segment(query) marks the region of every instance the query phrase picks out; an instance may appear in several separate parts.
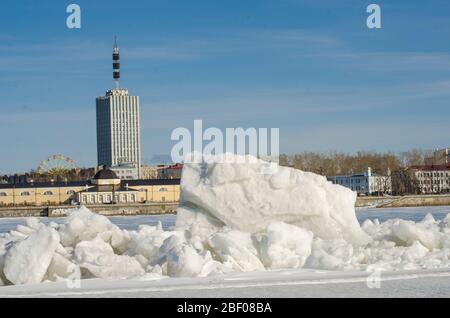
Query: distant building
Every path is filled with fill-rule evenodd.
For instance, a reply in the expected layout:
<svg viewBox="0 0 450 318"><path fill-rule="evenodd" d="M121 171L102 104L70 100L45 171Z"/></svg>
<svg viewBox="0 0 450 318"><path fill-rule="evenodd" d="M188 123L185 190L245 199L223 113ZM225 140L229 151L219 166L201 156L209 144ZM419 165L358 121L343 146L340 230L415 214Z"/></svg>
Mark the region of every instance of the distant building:
<svg viewBox="0 0 450 318"><path fill-rule="evenodd" d="M105 168L97 172L93 179L83 181L53 182L35 182L15 184L0 184L0 206L25 206L30 205L37 206L70 204L79 203L85 205L92 205L118 203L147 203L178 202L180 194L180 179L174 179L130 180L121 180L112 170Z"/></svg>
<svg viewBox="0 0 450 318"><path fill-rule="evenodd" d="M128 90L119 88L119 80L120 76L119 69L119 49L115 43L113 54L114 79L116 83L116 88L107 91L105 96L97 97L96 102L97 134L97 149L98 165L105 165L112 167L130 163L134 164L138 170L138 178L140 175L141 157L140 144L140 123L139 96L132 96L128 95Z"/></svg>
<svg viewBox="0 0 450 318"><path fill-rule="evenodd" d="M162 166L158 167L158 178L161 179L180 179L181 177L182 170L183 166L183 164L177 163L177 164L166 166Z"/></svg>
<svg viewBox="0 0 450 318"><path fill-rule="evenodd" d="M141 179L157 179L158 177L158 170L157 166L147 165L142 165L141 168Z"/></svg>
<svg viewBox="0 0 450 318"><path fill-rule="evenodd" d="M432 156L425 158L425 164L426 166L439 165L445 165L450 164L450 148L447 148L443 149L436 149Z"/></svg>
<svg viewBox="0 0 450 318"><path fill-rule="evenodd" d="M10 176L9 176L6 183L13 184L25 183L29 181L29 179L28 175L24 174L15 174Z"/></svg>
<svg viewBox="0 0 450 318"><path fill-rule="evenodd" d="M120 178L111 170L105 167L97 173L91 181L92 187L88 187L77 194L77 201L83 204L92 204L129 203L133 203L138 202L138 197L139 191L130 187L128 183L124 186L122 183Z"/></svg>
<svg viewBox="0 0 450 318"><path fill-rule="evenodd" d="M435 194L439 193L450 192L450 163L446 164L440 165L432 165L412 166L408 169L413 175L417 181L418 187L421 193L426 194Z"/></svg>
<svg viewBox="0 0 450 318"><path fill-rule="evenodd" d="M346 187L360 194L370 195L377 194L390 194L392 191L391 179L390 175L385 176L377 174L372 172L369 166L364 173L358 174L348 175L330 176L326 178L334 184L338 184Z"/></svg>
<svg viewBox="0 0 450 318"><path fill-rule="evenodd" d="M110 167L111 170L116 173L117 176L122 180L135 180L140 178L139 174L139 170L136 164L130 163L122 163L116 166Z"/></svg>

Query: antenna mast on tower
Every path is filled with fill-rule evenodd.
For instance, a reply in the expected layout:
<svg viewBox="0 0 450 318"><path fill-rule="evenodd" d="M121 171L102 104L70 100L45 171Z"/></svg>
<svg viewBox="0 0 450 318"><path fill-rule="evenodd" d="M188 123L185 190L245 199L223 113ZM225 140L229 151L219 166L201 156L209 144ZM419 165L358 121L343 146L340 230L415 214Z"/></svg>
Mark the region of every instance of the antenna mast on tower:
<svg viewBox="0 0 450 318"><path fill-rule="evenodd" d="M117 43L117 38L116 35L114 39L113 58L113 76L115 83L116 90L117 89L119 89L120 85L119 86L120 72L119 52L119 49Z"/></svg>

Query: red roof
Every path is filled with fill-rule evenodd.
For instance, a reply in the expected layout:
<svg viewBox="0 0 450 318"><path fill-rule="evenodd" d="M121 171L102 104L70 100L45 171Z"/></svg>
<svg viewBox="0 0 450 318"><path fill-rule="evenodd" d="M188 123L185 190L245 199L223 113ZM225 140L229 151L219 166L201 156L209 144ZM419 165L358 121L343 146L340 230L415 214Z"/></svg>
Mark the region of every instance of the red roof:
<svg viewBox="0 0 450 318"><path fill-rule="evenodd" d="M415 170L434 171L450 170L450 164L446 164L442 165L418 165L409 167L409 169Z"/></svg>
<svg viewBox="0 0 450 318"><path fill-rule="evenodd" d="M162 167L158 167L158 169L181 169L183 168L183 164L179 163L175 163L177 164Z"/></svg>

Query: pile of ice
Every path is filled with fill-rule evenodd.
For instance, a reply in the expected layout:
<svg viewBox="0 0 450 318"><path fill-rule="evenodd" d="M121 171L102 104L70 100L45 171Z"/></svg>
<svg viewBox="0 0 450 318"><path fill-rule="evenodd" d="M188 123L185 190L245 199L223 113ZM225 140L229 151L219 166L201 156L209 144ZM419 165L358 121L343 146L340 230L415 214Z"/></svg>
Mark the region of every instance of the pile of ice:
<svg viewBox="0 0 450 318"><path fill-rule="evenodd" d="M364 270L372 266L388 270L450 267L450 215L438 222L429 215L419 223L395 219L383 223L366 221L361 227L357 221L354 208L355 194L346 188L329 183L324 177L280 166L269 174L260 168L267 164L259 161L255 163L219 163L185 164L181 186L181 200L175 229L168 231L163 230L161 224L157 226L142 225L135 231L122 230L110 222L108 218L91 212L84 207L71 210L63 225L52 223L46 225L33 218L28 218L27 223L0 237L0 282L4 284L20 284L83 278L124 279L156 279L166 277L206 276L226 273L232 271L261 271L273 269L311 268L334 270Z"/></svg>

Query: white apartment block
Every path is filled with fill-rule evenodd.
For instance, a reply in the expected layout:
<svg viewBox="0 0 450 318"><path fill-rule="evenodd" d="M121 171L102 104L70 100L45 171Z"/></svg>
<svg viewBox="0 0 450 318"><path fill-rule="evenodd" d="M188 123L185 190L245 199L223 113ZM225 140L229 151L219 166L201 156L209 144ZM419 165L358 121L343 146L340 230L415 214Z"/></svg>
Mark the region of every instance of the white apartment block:
<svg viewBox="0 0 450 318"><path fill-rule="evenodd" d="M434 194L446 192L450 192L450 164L445 164L443 165L435 165L413 166L409 168L418 182L419 190L424 194Z"/></svg>
<svg viewBox="0 0 450 318"><path fill-rule="evenodd" d="M119 166L123 164L131 164L137 167L137 176L140 176L141 159L140 142L140 137L139 96L128 96L128 90L115 88L107 91L105 96L99 97L96 100L97 134L97 145L98 165L106 165L109 167Z"/></svg>
<svg viewBox="0 0 450 318"><path fill-rule="evenodd" d="M370 166L366 171L360 174L347 175L331 176L326 178L334 184L341 185L350 189L360 194L370 195L378 193L389 194L392 192L391 176L389 175L386 176L377 174L372 172Z"/></svg>

